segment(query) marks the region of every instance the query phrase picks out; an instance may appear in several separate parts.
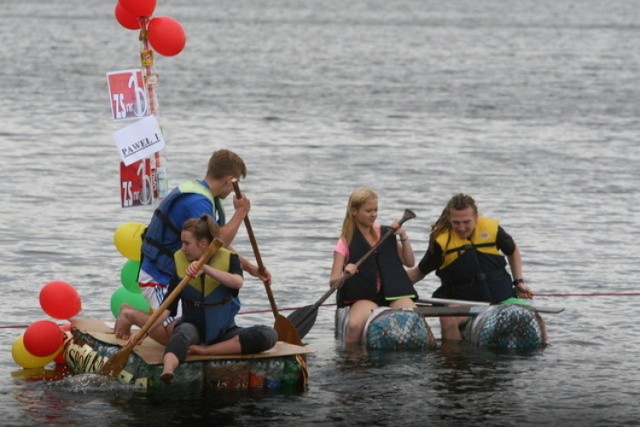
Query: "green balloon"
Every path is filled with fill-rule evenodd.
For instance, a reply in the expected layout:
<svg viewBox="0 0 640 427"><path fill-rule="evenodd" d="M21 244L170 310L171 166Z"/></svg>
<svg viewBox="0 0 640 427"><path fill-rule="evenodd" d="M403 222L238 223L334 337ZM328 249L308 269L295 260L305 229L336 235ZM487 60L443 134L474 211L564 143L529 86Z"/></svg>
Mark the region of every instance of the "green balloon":
<svg viewBox="0 0 640 427"><path fill-rule="evenodd" d="M150 305L146 298L140 293L132 293L123 287L119 287L113 294L111 298L110 305L114 317L117 317L120 310L121 305L125 303L146 313L150 313Z"/></svg>
<svg viewBox="0 0 640 427"><path fill-rule="evenodd" d="M138 281L138 274L140 267L140 261L132 260L128 259L124 264L121 270L120 278L122 284L124 288L131 292L140 294L141 290Z"/></svg>

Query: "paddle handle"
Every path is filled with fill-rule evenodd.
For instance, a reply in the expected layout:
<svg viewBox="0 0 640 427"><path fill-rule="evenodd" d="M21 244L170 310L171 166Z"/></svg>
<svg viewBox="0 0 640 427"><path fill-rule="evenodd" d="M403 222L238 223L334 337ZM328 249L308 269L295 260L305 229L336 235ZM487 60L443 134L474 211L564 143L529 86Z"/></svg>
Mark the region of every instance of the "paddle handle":
<svg viewBox="0 0 640 427"><path fill-rule="evenodd" d="M368 252L355 263L356 268L360 267L360 265L366 261L379 247L386 239L395 233L395 229L390 228L371 248ZM405 209L403 216L398 222L400 226L408 220L416 217L415 213L409 209ZM345 280L349 277L347 276Z"/></svg>
<svg viewBox="0 0 640 427"><path fill-rule="evenodd" d="M258 267L258 272L262 275L266 270L260 254L256 239L252 229L251 223L248 215L245 215L244 222L247 232L256 260ZM266 281L263 281L274 317L278 318L278 311L274 296L269 285ZM233 187L237 199L241 199L242 195L237 180L233 180Z"/></svg>
<svg viewBox="0 0 640 427"><path fill-rule="evenodd" d="M346 281L351 275L348 271L343 271L341 277L331 284L331 288L313 305L318 308L333 292L343 286ZM395 233L395 229L390 228L369 250L355 264L356 269L358 269L379 247L385 240ZM411 209L405 209L402 217L398 222L400 226L408 220L416 217L416 215Z"/></svg>
<svg viewBox="0 0 640 427"><path fill-rule="evenodd" d="M170 294L165 297L163 303L153 312L151 316L134 337L131 342L132 347L136 345L139 341L148 331L162 314L179 295L184 287L187 285L192 276L187 274ZM223 245L223 241L216 237L211 243L205 252L197 262L196 267L199 272L204 265L213 256L214 256Z"/></svg>

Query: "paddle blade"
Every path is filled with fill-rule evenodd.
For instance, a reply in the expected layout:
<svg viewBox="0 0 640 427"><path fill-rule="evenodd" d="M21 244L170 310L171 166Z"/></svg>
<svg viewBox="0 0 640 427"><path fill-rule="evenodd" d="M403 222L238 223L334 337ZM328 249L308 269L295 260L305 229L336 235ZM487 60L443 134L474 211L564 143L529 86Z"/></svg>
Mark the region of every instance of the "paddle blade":
<svg viewBox="0 0 640 427"><path fill-rule="evenodd" d="M117 378L125 367L128 361L130 355L133 349L133 346L125 346L112 355L108 361L101 367L99 372L100 374Z"/></svg>
<svg viewBox="0 0 640 427"><path fill-rule="evenodd" d="M297 310L293 312L287 317L291 322L293 324L299 335L302 338L308 333L313 326L317 317L318 309L315 305L310 305Z"/></svg>
<svg viewBox="0 0 640 427"><path fill-rule="evenodd" d="M274 330L275 329L278 335L278 340L288 343L301 346L303 345L300 337L294 325L285 317L279 314L275 318Z"/></svg>

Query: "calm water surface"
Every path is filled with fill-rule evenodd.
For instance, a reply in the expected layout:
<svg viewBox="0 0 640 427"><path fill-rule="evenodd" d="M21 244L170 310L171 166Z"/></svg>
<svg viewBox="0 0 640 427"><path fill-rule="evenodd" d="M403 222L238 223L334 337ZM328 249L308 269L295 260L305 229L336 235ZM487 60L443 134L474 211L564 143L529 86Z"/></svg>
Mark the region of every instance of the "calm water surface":
<svg viewBox="0 0 640 427"><path fill-rule="evenodd" d="M326 291L332 252L350 191L358 185L372 186L380 196L380 222L390 223L411 207L419 216L406 225L419 259L426 248L428 228L453 192L470 192L485 215L496 217L520 244L529 285L541 293L625 292L637 290L639 239L640 9L635 1L557 0L403 1L158 1L155 16L169 15L181 21L188 35L187 49L175 58L158 57L160 112L167 131L167 157L171 184L202 175L212 150L229 147L245 157L250 172L242 188L252 199L251 221L264 259L273 276L275 297L282 308L310 305ZM112 244L113 232L122 222L148 221L151 209L120 209L117 152L110 134L123 125L111 122L105 73L137 66L138 35L119 26L112 15L115 2L92 0L2 0L0 66L0 282L4 288L0 334L0 412L3 425L146 425L151 423L245 425L445 425L487 422L491 425L639 425L638 297L537 297L537 304L565 306L565 313L546 316L551 346L533 354L507 355L447 346L430 353L346 353L333 339L333 307L321 308L316 324L304 341L317 351L309 358L309 391L299 395L146 396L90 378L56 380L55 372L25 372L13 362L9 349L24 328L11 328L46 318L38 303L38 291L47 281L65 280L81 292L84 316L109 317L109 298L118 285L123 260ZM248 279L243 290L244 311L269 308L261 282ZM270 312L243 316L245 323L273 321ZM428 296L438 283L430 276L417 289ZM251 251L243 230L235 247ZM437 321L429 321L439 337Z"/></svg>

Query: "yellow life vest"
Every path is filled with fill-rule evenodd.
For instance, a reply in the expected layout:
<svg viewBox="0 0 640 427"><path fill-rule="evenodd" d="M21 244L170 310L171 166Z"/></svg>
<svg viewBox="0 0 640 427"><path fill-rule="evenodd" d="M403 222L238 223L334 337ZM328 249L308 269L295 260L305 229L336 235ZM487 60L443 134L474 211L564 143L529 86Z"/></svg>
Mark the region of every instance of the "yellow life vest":
<svg viewBox="0 0 640 427"><path fill-rule="evenodd" d="M476 222L475 228L470 238L466 239L460 238L456 232L450 229L439 234L436 238L436 242L443 251L444 256L444 260L439 269L443 269L458 259L466 250L473 249L491 255L505 256L497 248L496 243L498 228L498 221L485 217L479 216Z"/></svg>
<svg viewBox="0 0 640 427"><path fill-rule="evenodd" d="M204 287L201 278L193 278L187 283L192 287L201 292L205 298L216 290L220 283L212 277L205 274ZM210 259L208 265L222 271L228 272L230 267L230 259L232 252L224 248L220 248L214 257ZM185 277L187 267L192 263L187 260L183 250L179 250L173 255L176 263L176 270L179 277Z"/></svg>

